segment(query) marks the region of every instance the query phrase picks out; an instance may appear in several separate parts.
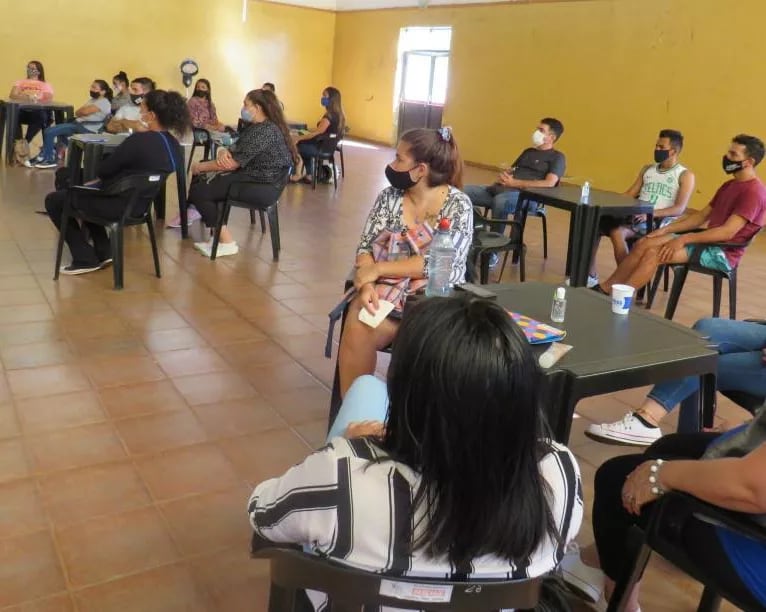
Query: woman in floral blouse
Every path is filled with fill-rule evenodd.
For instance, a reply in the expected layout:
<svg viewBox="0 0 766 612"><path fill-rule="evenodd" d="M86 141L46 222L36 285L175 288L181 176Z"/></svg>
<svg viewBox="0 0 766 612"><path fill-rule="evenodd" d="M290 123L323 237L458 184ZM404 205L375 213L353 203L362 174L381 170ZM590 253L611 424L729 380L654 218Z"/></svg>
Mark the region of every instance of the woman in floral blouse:
<svg viewBox="0 0 766 612"><path fill-rule="evenodd" d="M398 145L394 161L386 167L385 173L391 185L379 194L366 222L357 251L354 285L358 294L350 305L343 332L339 354L340 388L342 396L358 376L375 373L377 351L389 345L396 334L399 323L390 316L374 329L359 321L359 313L363 308L373 314L377 311L379 297L374 283L382 278L397 278L424 279L427 274L427 253L398 258L394 261L375 261L373 257L373 242L385 230L403 232L425 225L434 230L441 219L449 219L456 251L450 282L455 285L464 282L467 256L473 234L473 214L470 199L461 190L463 164L450 128L436 129L416 129L405 132Z"/></svg>
<svg viewBox="0 0 766 612"><path fill-rule="evenodd" d="M204 129L211 131L224 131L225 125L219 121L215 105L212 101L212 97L210 82L206 79L198 79L195 85L194 94L187 104L192 118L193 127Z"/></svg>

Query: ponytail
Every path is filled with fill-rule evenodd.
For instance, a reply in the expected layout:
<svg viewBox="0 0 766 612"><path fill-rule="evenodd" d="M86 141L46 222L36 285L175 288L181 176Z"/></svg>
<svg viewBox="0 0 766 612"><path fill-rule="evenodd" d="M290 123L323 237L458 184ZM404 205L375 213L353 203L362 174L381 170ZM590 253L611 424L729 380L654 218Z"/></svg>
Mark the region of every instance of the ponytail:
<svg viewBox="0 0 766 612"><path fill-rule="evenodd" d="M110 103L113 98L113 93L111 89L106 81L101 79L96 79L95 81L98 85L104 92L104 96Z"/></svg>
<svg viewBox="0 0 766 612"><path fill-rule="evenodd" d="M429 168L428 182L429 188L441 185L451 185L459 189L463 188L463 162L452 129L448 127L444 127L437 130L424 128L413 129L406 132L401 136L401 141L409 145L409 152L416 162L428 164Z"/></svg>

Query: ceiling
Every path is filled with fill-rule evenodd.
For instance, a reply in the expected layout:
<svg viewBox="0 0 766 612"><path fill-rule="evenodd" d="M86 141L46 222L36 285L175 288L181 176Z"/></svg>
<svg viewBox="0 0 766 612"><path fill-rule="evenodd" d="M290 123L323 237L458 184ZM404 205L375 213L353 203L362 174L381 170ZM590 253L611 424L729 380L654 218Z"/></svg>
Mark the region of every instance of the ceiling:
<svg viewBox="0 0 766 612"><path fill-rule="evenodd" d="M268 1L307 7L338 11L367 10L386 8L406 8L428 6L470 4L505 3L515 2L519 0L268 0Z"/></svg>

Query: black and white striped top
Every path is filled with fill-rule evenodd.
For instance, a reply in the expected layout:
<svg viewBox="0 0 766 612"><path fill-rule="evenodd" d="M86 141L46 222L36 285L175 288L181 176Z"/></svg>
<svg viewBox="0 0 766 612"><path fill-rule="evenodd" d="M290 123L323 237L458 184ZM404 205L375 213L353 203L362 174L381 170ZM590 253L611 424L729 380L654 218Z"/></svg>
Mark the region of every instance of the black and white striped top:
<svg viewBox="0 0 766 612"><path fill-rule="evenodd" d="M397 576L415 576L441 578L468 573L470 577L519 579L543 575L558 565L565 548L546 537L525 565L515 566L507 560L490 555L474 558L470 568L456 568L448 559L430 558L422 551L409 552L412 544L394 536L398 533L412 533L412 503L420 481L419 475L406 465L392 461L375 462L374 458L385 457L385 453L365 438L347 440L337 437L326 447L314 453L280 477L265 481L256 487L250 499L248 509L252 526L261 537L271 542L301 544L305 549L363 570ZM580 474L575 458L567 448L551 442L551 450L540 462L541 474L550 487L550 504L555 524L567 544L577 535L583 516L583 498ZM416 512L415 525L421 515Z"/></svg>

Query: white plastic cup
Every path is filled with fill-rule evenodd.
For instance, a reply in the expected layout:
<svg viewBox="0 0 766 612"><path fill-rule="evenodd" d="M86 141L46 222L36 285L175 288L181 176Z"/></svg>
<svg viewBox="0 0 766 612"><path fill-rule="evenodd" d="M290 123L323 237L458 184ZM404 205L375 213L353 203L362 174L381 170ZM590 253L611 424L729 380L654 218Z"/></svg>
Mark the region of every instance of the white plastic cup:
<svg viewBox="0 0 766 612"><path fill-rule="evenodd" d="M628 314L632 303L635 292L634 287L620 284L616 284L612 286L612 312L616 314L623 315Z"/></svg>

